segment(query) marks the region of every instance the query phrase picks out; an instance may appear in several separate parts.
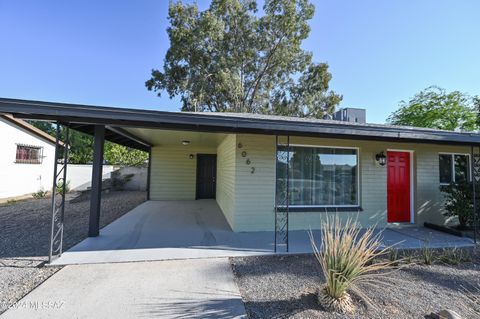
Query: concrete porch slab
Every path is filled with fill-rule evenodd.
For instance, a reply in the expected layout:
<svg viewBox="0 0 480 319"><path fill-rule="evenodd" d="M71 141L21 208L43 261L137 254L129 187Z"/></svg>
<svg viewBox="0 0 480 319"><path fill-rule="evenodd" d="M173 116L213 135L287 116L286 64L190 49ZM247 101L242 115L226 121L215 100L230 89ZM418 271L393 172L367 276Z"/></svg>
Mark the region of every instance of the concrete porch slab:
<svg viewBox="0 0 480 319"><path fill-rule="evenodd" d="M231 229L215 200L199 200L195 201L147 201L102 229L98 237L88 238L73 247L52 263L56 265L113 262L163 260L194 258L210 258L255 255L273 253L273 232L234 233Z"/></svg>
<svg viewBox="0 0 480 319"><path fill-rule="evenodd" d="M86 239L70 249L52 264L57 265L164 260L199 258L211 258L274 254L274 231L233 233L215 200L198 200L196 201L149 201L142 204L101 230L98 237ZM462 238L421 227L397 227L393 229L385 229L383 233L383 241L385 245L394 245L398 248L422 248L427 242L430 247L460 247L473 246L473 240L466 238ZM311 247L307 231L289 231L289 253L311 253ZM319 231L314 231L314 236L318 241L320 237Z"/></svg>

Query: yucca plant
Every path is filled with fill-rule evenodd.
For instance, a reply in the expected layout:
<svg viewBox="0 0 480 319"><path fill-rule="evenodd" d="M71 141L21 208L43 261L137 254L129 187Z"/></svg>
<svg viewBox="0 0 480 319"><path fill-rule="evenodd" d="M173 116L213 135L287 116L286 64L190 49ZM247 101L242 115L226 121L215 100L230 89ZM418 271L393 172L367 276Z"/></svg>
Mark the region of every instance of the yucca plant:
<svg viewBox="0 0 480 319"><path fill-rule="evenodd" d="M469 288L468 288L461 286L461 290L460 292L462 296L463 294L463 299L462 303L464 307L465 310L474 317L476 318L480 317L480 284Z"/></svg>
<svg viewBox="0 0 480 319"><path fill-rule="evenodd" d="M370 300L363 292L359 284L372 285L387 284L386 275L380 271L387 269L392 269L395 262L388 260L388 253L393 247L384 247L381 242L381 232L375 234L375 227L368 228L363 231L358 223L350 218L343 224L336 215L334 219L326 218L321 225L321 245L320 250L315 243L312 232L310 232L310 238L315 257L319 263L326 281L324 286L319 292L319 302L328 309L344 313L353 312L355 308L349 291L353 292L371 304Z"/></svg>

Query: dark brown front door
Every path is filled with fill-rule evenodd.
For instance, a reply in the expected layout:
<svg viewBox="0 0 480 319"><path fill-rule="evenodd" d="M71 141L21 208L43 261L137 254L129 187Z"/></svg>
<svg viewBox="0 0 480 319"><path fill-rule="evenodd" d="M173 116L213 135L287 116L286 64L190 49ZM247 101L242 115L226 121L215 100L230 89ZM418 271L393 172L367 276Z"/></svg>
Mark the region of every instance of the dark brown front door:
<svg viewBox="0 0 480 319"><path fill-rule="evenodd" d="M197 178L196 195L197 199L208 199L216 197L216 155L206 154L197 154Z"/></svg>

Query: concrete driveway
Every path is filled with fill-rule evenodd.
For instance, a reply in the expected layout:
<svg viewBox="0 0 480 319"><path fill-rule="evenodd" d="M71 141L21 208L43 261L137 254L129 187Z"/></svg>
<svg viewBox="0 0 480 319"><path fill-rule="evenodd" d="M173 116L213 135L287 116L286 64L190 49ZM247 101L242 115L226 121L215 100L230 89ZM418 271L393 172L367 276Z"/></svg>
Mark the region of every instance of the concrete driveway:
<svg viewBox="0 0 480 319"><path fill-rule="evenodd" d="M101 230L98 237L86 239L69 250L53 263L59 265L116 262L144 261L241 256L274 254L274 231L233 233L215 200L198 200L196 201L151 201L145 202ZM386 245L397 244L397 248L421 248L427 243L433 247L459 247L473 245L472 239L462 238L415 226L402 226L396 228L386 229L383 234L383 240ZM307 231L289 231L289 253L307 253L312 251ZM315 238L319 239L319 231L314 231ZM320 224L322 214L318 214L318 224ZM291 219L296 218L293 213Z"/></svg>
<svg viewBox="0 0 480 319"><path fill-rule="evenodd" d="M245 310L227 258L216 258L213 259L177 260L149 262L79 265L67 266L34 290L1 316L0 319L37 318L154 318L246 318Z"/></svg>

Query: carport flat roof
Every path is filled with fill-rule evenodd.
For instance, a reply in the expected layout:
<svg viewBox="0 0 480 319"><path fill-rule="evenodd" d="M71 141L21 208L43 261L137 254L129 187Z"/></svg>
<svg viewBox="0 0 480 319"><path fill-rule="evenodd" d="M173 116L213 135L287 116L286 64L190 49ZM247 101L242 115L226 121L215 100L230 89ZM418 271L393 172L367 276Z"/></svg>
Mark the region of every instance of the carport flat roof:
<svg viewBox="0 0 480 319"><path fill-rule="evenodd" d="M378 140L441 144L480 145L480 133L465 133L431 129L377 124L364 124L327 120L299 118L279 116L239 113L202 113L172 112L127 108L97 106L0 98L0 113L6 113L18 118L57 121L68 124L73 128L91 134L92 125L106 125L110 133L106 138L115 139L121 144L141 149L148 149L151 145L137 137L127 133L122 127L135 127L229 133L254 133L258 134L324 137L365 140Z"/></svg>

